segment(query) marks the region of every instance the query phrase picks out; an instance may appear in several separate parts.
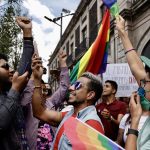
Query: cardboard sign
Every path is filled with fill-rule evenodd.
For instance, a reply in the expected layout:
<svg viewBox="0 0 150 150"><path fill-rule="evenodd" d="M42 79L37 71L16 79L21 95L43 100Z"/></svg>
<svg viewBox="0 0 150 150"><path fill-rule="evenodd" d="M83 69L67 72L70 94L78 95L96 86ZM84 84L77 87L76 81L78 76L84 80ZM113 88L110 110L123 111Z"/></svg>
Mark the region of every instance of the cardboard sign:
<svg viewBox="0 0 150 150"><path fill-rule="evenodd" d="M137 91L138 87L138 85L134 77L131 72L128 64L126 63L122 63L120 64L108 64L107 67L106 71L103 75L102 78L103 76L103 83L107 80L113 80L117 82L118 86L118 90L116 96L117 97L128 97L133 93L131 92Z"/></svg>

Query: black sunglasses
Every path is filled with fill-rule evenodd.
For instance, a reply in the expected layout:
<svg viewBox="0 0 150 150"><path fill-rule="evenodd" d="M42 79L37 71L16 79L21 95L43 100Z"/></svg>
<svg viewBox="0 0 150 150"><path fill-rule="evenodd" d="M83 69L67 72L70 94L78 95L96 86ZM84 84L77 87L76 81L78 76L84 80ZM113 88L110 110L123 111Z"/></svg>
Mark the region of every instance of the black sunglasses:
<svg viewBox="0 0 150 150"><path fill-rule="evenodd" d="M75 89L76 90L80 89L82 87L82 83L78 81L77 81L71 85L74 85Z"/></svg>
<svg viewBox="0 0 150 150"><path fill-rule="evenodd" d="M10 67L8 63L6 63L1 66L0 67L5 69L8 70L9 70Z"/></svg>

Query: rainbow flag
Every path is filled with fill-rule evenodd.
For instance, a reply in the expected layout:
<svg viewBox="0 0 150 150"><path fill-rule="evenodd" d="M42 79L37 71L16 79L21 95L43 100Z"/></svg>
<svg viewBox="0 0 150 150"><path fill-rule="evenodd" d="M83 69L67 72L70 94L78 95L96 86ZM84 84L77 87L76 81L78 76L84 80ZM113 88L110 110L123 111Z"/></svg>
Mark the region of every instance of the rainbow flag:
<svg viewBox="0 0 150 150"><path fill-rule="evenodd" d="M88 50L80 60L75 66L70 75L70 77L71 83L75 82L82 74L82 73L87 72L85 71L91 72L95 74L102 73L106 70L107 59L108 53L109 44L110 28L110 13L108 9L107 9L103 18L102 23L99 30L96 40L94 42Z"/></svg>
<svg viewBox="0 0 150 150"><path fill-rule="evenodd" d="M69 119L65 121L64 126L64 132L67 137L71 143L72 145L72 150L124 150L124 149L108 138L100 133L96 130L85 123L81 122L79 119L72 117L69 118Z"/></svg>
<svg viewBox="0 0 150 150"><path fill-rule="evenodd" d="M116 17L117 16L119 15L119 7L117 1L118 0L102 0L105 6L109 9L110 9L111 14Z"/></svg>

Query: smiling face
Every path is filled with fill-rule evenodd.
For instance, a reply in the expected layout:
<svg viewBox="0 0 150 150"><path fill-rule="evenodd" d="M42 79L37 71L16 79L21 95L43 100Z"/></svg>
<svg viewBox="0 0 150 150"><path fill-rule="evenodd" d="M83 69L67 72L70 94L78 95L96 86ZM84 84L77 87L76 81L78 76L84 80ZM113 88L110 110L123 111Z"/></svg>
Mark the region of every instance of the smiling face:
<svg viewBox="0 0 150 150"><path fill-rule="evenodd" d="M89 98L90 90L89 92L88 85L90 81L90 79L84 77L80 77L77 82L76 82L71 86L69 88L70 95L69 98L68 103L73 105L77 104L81 104L86 103L86 102Z"/></svg>

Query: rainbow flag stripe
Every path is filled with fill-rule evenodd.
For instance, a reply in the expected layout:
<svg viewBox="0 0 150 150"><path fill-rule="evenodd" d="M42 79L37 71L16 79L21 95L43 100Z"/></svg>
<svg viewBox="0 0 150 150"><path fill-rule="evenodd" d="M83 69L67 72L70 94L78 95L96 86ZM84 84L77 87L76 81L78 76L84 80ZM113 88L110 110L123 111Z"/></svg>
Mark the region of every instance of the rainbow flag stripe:
<svg viewBox="0 0 150 150"><path fill-rule="evenodd" d="M64 132L67 137L71 143L72 147L72 150L124 150L124 149L108 138L97 131L93 128L86 124L82 122L78 119L73 117L70 117L64 124Z"/></svg>
<svg viewBox="0 0 150 150"><path fill-rule="evenodd" d="M108 9L107 9L103 18L102 23L99 30L96 40L94 42L84 55L80 60L75 66L70 75L70 77L71 83L75 82L82 74L82 73L87 72L85 71L91 72L95 74L102 73L106 70L107 59L108 53L109 44L110 30L110 13Z"/></svg>

